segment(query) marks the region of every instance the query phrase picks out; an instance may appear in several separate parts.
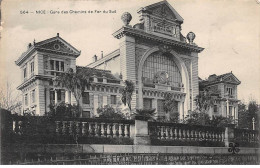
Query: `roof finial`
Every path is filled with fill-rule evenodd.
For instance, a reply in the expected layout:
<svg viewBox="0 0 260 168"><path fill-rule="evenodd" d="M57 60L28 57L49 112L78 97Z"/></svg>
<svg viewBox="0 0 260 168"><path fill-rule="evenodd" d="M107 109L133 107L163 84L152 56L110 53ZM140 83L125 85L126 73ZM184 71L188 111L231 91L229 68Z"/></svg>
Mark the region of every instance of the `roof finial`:
<svg viewBox="0 0 260 168"><path fill-rule="evenodd" d="M35 40L34 38L33 44L35 45Z"/></svg>
<svg viewBox="0 0 260 168"><path fill-rule="evenodd" d="M59 33L57 33L57 37L59 37Z"/></svg>

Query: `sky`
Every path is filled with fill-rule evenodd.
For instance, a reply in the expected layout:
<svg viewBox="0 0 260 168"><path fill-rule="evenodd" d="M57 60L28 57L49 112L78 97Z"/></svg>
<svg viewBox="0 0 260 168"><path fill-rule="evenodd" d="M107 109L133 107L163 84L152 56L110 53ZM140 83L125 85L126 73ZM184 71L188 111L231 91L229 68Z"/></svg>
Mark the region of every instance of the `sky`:
<svg viewBox="0 0 260 168"><path fill-rule="evenodd" d="M81 56L77 58L77 65L84 66L91 63L93 54L100 56L102 50L105 55L119 47L119 41L111 35L124 25L121 20L121 16L125 11L130 12L133 18L129 25L133 25L139 22L137 11L140 8L160 1L158 0L102 0L98 1L68 0L3 0L1 5L2 9L0 52L0 85L4 86L7 80L15 89L21 82L21 73L19 67L14 63L22 53L26 51L28 43L32 43L34 39L38 42L55 36L58 32L62 38L81 51ZM260 31L260 3L256 0L169 0L168 1L184 20L181 33L185 36L191 31L196 34L195 43L201 47L205 48L203 52L199 53L199 75L203 80L212 74L219 75L225 73L231 72L242 82L238 87L238 98L245 102L254 99L260 102ZM73 13L65 14L61 14L62 11L71 11L86 11L86 14L77 14ZM36 14L36 10L45 10L46 14ZM60 13L53 14L49 11L59 11ZM110 14L109 10L117 12ZM87 13L92 10L94 13ZM104 9L108 13L103 13ZM29 13L23 14L24 11ZM101 11L101 13L94 12Z"/></svg>

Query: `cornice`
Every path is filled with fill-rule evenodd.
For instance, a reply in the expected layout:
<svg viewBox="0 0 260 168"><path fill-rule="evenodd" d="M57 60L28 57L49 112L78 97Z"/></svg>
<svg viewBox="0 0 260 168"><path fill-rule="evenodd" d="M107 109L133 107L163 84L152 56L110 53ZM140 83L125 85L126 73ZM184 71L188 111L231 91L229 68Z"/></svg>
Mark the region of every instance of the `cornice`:
<svg viewBox="0 0 260 168"><path fill-rule="evenodd" d="M103 63L113 58L118 56L119 54L120 56L120 51L121 50L117 49L107 55L100 59L95 62L93 62L87 65L87 67L94 68L92 67L98 66L98 65Z"/></svg>
<svg viewBox="0 0 260 168"><path fill-rule="evenodd" d="M176 40L163 37L158 36L150 33L148 33L144 31L139 29L135 29L129 26L123 26L123 27L116 31L113 35L115 38L119 39L127 35L138 37L145 38L149 40L151 40L175 46L188 49L192 51L199 52L203 51L205 49L194 45L191 45L185 42L177 41Z"/></svg>
<svg viewBox="0 0 260 168"><path fill-rule="evenodd" d="M38 79L48 79L46 80L50 79L49 80L53 78L51 76L39 75L35 75L31 77L25 81L16 88L19 90L21 90L25 87L29 85L33 82Z"/></svg>

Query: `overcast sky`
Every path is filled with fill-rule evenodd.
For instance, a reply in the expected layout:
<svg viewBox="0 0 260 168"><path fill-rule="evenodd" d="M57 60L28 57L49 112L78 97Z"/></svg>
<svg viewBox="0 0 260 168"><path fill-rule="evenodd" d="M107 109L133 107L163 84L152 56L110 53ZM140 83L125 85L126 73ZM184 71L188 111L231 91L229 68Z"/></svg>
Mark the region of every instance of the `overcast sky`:
<svg viewBox="0 0 260 168"><path fill-rule="evenodd" d="M133 18L130 24L133 25L138 22L138 15L136 11L140 8L160 1L158 0L129 0L111 1L107 0L99 1L83 1L61 0L43 1L27 0L3 0L2 5L2 21L0 49L1 63L0 61L1 71L0 80L2 84L7 80L11 82L15 88L20 84L20 72L19 67L15 65L14 61L25 51L29 42L33 42L34 38L38 42L54 36L59 32L61 37L81 51L81 55L77 60L77 65L85 66L92 61L92 56L96 53L99 57L102 50L106 54L118 48L120 42L112 36L112 33L119 29L123 24L121 20L121 16L123 12L127 11L131 13ZM182 17L185 21L182 25L182 33L185 37L189 31L193 31L196 35L194 42L205 49L199 56L199 76L203 79L207 78L210 74L216 74L218 75L232 71L241 82L238 88L238 98L247 102L251 96L259 102L260 98L260 62L259 44L260 34L260 2L258 5L257 0L184 0L167 0ZM116 10L116 13L69 14L49 14L50 10L57 11L68 10L72 10L76 11L83 10L88 12L89 10L112 11ZM36 10L46 10L47 14L36 14ZM28 10L29 14L19 14L24 10Z"/></svg>

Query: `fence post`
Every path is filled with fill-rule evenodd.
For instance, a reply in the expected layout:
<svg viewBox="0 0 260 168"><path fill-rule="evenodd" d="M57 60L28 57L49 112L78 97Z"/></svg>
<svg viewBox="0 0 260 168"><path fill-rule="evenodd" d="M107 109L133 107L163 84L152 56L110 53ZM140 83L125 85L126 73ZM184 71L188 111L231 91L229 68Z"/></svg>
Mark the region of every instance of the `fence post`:
<svg viewBox="0 0 260 168"><path fill-rule="evenodd" d="M234 142L234 125L230 125L227 127L225 127L225 134L224 139L225 147L229 147L229 143Z"/></svg>
<svg viewBox="0 0 260 168"><path fill-rule="evenodd" d="M140 120L136 119L135 122L135 127L134 144L137 145L149 145L151 144L150 140L150 136L148 134L148 121L144 120Z"/></svg>

